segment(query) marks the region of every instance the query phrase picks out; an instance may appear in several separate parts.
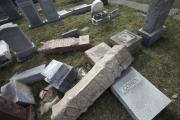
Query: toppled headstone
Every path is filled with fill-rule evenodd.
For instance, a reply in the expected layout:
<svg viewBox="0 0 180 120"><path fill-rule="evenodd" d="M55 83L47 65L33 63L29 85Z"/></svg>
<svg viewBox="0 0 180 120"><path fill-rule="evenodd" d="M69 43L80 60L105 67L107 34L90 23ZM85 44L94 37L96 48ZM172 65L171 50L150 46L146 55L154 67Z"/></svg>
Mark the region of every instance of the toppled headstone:
<svg viewBox="0 0 180 120"><path fill-rule="evenodd" d="M61 33L62 38L76 37L77 39L79 36L79 32L77 28L75 29L69 30L69 31L62 34Z"/></svg>
<svg viewBox="0 0 180 120"><path fill-rule="evenodd" d="M73 14L83 14L90 11L91 9L91 5L89 4L84 4L77 6L70 9L71 10Z"/></svg>
<svg viewBox="0 0 180 120"><path fill-rule="evenodd" d="M58 11L58 15L60 16L60 19L64 19L68 17L73 15L73 12L72 11L62 10L60 11Z"/></svg>
<svg viewBox="0 0 180 120"><path fill-rule="evenodd" d="M59 62L55 60L52 60L47 66L44 71L43 70L41 74L45 77L45 81L47 82L59 91L63 93L64 93L70 89L76 82L75 80L77 76L77 73L73 67L69 65Z"/></svg>
<svg viewBox="0 0 180 120"><path fill-rule="evenodd" d="M5 12L1 6L0 7L0 25L2 25L9 22L10 20L8 16Z"/></svg>
<svg viewBox="0 0 180 120"><path fill-rule="evenodd" d="M37 50L36 47L29 39L21 30L18 26L17 24L9 23L6 24L5 24L1 26L0 27L0 39L4 40L9 46L11 51L13 51L14 52L16 56L18 61L20 62L25 60L34 55Z"/></svg>
<svg viewBox="0 0 180 120"><path fill-rule="evenodd" d="M0 5L1 9L5 12L8 17L9 20L11 21L15 21L19 19L20 17L19 13L18 13L17 9L13 3L12 0L0 0Z"/></svg>
<svg viewBox="0 0 180 120"><path fill-rule="evenodd" d="M144 27L139 30L139 34L143 37L143 42L145 46L149 46L151 45L159 39L161 38L164 32L165 28L164 24L167 17L174 2L174 0L152 0L150 5L149 8L145 22Z"/></svg>
<svg viewBox="0 0 180 120"><path fill-rule="evenodd" d="M90 28L87 26L85 27L81 29L80 28L80 33L88 33Z"/></svg>
<svg viewBox="0 0 180 120"><path fill-rule="evenodd" d="M21 83L17 81L14 81L10 82L1 87L1 96L4 97L9 100L15 103L25 106L31 104L35 104L35 101L32 93L29 87L24 84Z"/></svg>
<svg viewBox="0 0 180 120"><path fill-rule="evenodd" d="M9 46L5 41L1 40L0 43L0 68L10 64L12 61L12 59L10 51Z"/></svg>
<svg viewBox="0 0 180 120"><path fill-rule="evenodd" d="M120 73L130 65L133 59L132 58L126 47L122 45L118 45L120 46L115 46L107 52L105 56L95 64L95 66L77 83L73 88L68 91L65 95L57 104L52 107L52 114L51 119L54 120L76 120L81 114L87 110L89 106L91 106L100 95L114 83L115 79L121 76Z"/></svg>
<svg viewBox="0 0 180 120"><path fill-rule="evenodd" d="M44 79L44 76L42 76L41 72L44 70L46 65L44 64L39 66L38 66L34 68L30 69L20 73L17 73L10 78L10 81L18 81L24 84L29 84L27 85L32 84L36 82L40 81Z"/></svg>
<svg viewBox="0 0 180 120"><path fill-rule="evenodd" d="M27 20L29 24L30 29L31 28L39 26L43 24L43 22L39 15L39 14L35 7L33 2L31 1L33 0L16 0L16 2L21 11Z"/></svg>
<svg viewBox="0 0 180 120"><path fill-rule="evenodd" d="M145 78L133 68L131 68L124 72L124 73L120 79L112 86L112 90L115 95L121 103L122 103L133 118L133 119L138 120L151 120L161 111L171 102L169 98L168 98L153 85Z"/></svg>
<svg viewBox="0 0 180 120"><path fill-rule="evenodd" d="M112 36L111 38L112 42L114 45L117 44L121 44L127 46L130 52L133 53L137 52L141 47L142 37L138 35L127 30L125 30L121 32L116 34L117 35Z"/></svg>
<svg viewBox="0 0 180 120"><path fill-rule="evenodd" d="M107 51L108 51L112 48L111 47L107 45L107 44L103 42L103 43L100 44L86 51L85 50L85 55L88 61L91 65L93 65L97 62L102 58L103 58Z"/></svg>
<svg viewBox="0 0 180 120"><path fill-rule="evenodd" d="M43 43L42 47L41 47L37 50L40 52L46 53L44 54L57 53L61 54L63 53L73 51L81 50L85 50L89 48L90 46L90 44L89 35L84 35L86 36L81 36L78 38L67 38L54 40L48 41L44 43Z"/></svg>
<svg viewBox="0 0 180 120"><path fill-rule="evenodd" d="M27 116L26 112L26 108L25 108L14 103L9 101L2 97L0 97L0 115L2 120L26 120L26 114Z"/></svg>
<svg viewBox="0 0 180 120"><path fill-rule="evenodd" d="M114 10L110 13L110 16L107 11L104 10L104 5L102 1L100 0L97 0L93 1L93 2L91 6L91 15L92 13L91 18L92 24L96 25L100 25L109 21L112 19L117 18L115 17L119 16L119 14L118 9Z"/></svg>
<svg viewBox="0 0 180 120"><path fill-rule="evenodd" d="M48 20L46 21L50 22L54 21L59 20L59 16L56 10L53 0L39 0L40 5L44 12Z"/></svg>

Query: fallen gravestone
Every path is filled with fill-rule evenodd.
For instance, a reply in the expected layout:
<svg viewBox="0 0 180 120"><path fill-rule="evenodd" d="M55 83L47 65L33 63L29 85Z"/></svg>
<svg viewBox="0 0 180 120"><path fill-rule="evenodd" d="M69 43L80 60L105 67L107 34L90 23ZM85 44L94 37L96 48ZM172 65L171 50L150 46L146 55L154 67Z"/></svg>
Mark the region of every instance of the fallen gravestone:
<svg viewBox="0 0 180 120"><path fill-rule="evenodd" d="M0 6L2 10L3 10L8 17L9 20L11 21L15 21L19 19L20 17L19 13L18 13L17 9L13 3L12 0L0 0Z"/></svg>
<svg viewBox="0 0 180 120"><path fill-rule="evenodd" d="M18 81L24 84L29 84L27 85L32 84L36 82L40 81L44 79L44 76L42 76L41 72L44 70L46 65L44 64L39 66L38 66L34 68L30 69L20 73L17 73L10 78L10 81Z"/></svg>
<svg viewBox="0 0 180 120"><path fill-rule="evenodd" d="M26 106L30 104L35 104L35 101L32 93L29 87L21 83L16 81L11 81L13 82L10 82L1 87L1 96L4 97L10 101L14 102L15 103L19 104L23 106Z"/></svg>
<svg viewBox="0 0 180 120"><path fill-rule="evenodd" d="M20 62L25 60L34 54L37 50L34 44L35 43L32 43L29 39L20 29L17 24L10 23L6 23L8 24L5 24L1 26L0 27L0 39L4 40L9 46L11 51L13 51L14 52L16 56L18 61Z"/></svg>
<svg viewBox="0 0 180 120"><path fill-rule="evenodd" d="M40 17L37 10L36 9L33 2L31 1L33 0L16 0L16 2L21 11L27 20L29 24L30 29L31 28L39 26L43 24L43 22Z"/></svg>
<svg viewBox="0 0 180 120"><path fill-rule="evenodd" d="M0 5L0 25L2 25L9 22L10 21L8 16L5 12L1 7Z"/></svg>
<svg viewBox="0 0 180 120"><path fill-rule="evenodd" d="M1 120L33 120L35 119L30 119L32 115L32 111L27 110L31 107L29 107L25 108L14 103L7 100L2 97L0 97L0 112Z"/></svg>
<svg viewBox="0 0 180 120"><path fill-rule="evenodd" d="M74 37L78 38L80 34L79 33L78 29L77 28L75 29L69 30L69 31L62 34L61 33L62 38L65 38Z"/></svg>
<svg viewBox="0 0 180 120"><path fill-rule="evenodd" d="M44 54L57 53L61 54L63 53L73 51L81 50L85 50L89 48L90 46L90 44L89 35L84 35L86 36L81 36L78 38L67 38L54 40L48 41L44 43L43 43L42 47L41 47L37 50L40 52L46 53Z"/></svg>
<svg viewBox="0 0 180 120"><path fill-rule="evenodd" d="M90 63L92 65L93 65L97 62L102 58L103 58L107 51L108 51L112 48L111 47L107 45L107 44L103 42L103 43L100 44L86 51L85 52L85 56L87 59L89 64Z"/></svg>
<svg viewBox="0 0 180 120"><path fill-rule="evenodd" d="M114 83L115 79L121 77L120 73L124 70L130 65L133 60L133 59L125 46L121 45L117 46L115 46L107 52L105 56L95 64L95 65L78 83L71 89L67 92L66 92L64 96L57 104L52 107L52 114L51 119L54 120L75 120L91 106L100 95Z"/></svg>
<svg viewBox="0 0 180 120"><path fill-rule="evenodd" d="M112 42L114 45L117 44L121 44L127 46L130 52L132 53L136 53L141 47L142 37L138 35L135 35L137 34L131 32L127 30L123 30L125 31L120 32L115 35L111 37Z"/></svg>
<svg viewBox="0 0 180 120"><path fill-rule="evenodd" d="M77 73L73 67L69 65L59 62L55 60L52 60L42 72L41 74L45 77L45 81L47 82L59 91L63 93L64 93L70 89L76 82L75 80L77 76Z"/></svg>
<svg viewBox="0 0 180 120"><path fill-rule="evenodd" d="M60 19L64 19L68 17L73 15L73 12L72 11L62 10L60 11L58 11L58 15L60 16Z"/></svg>
<svg viewBox="0 0 180 120"><path fill-rule="evenodd" d="M153 85L145 78L133 68L131 68L126 71L125 71L121 77L112 87L112 91L114 94L118 99L125 107L132 117L136 120L151 120L161 111L172 101L168 98Z"/></svg>
<svg viewBox="0 0 180 120"><path fill-rule="evenodd" d="M163 26L167 17L174 2L174 0L152 0L149 8L145 22L144 27L139 30L139 34L143 37L143 41L144 45L149 46L151 45L159 39L161 38L164 32L165 28L165 26Z"/></svg>
<svg viewBox="0 0 180 120"><path fill-rule="evenodd" d="M39 0L40 5L44 12L48 20L46 21L50 22L59 20L59 16L56 10L53 0Z"/></svg>
<svg viewBox="0 0 180 120"><path fill-rule="evenodd" d="M0 68L4 67L10 64L12 61L11 52L10 54L9 46L5 41L1 40L0 43Z"/></svg>
<svg viewBox="0 0 180 120"><path fill-rule="evenodd" d="M78 6L77 6L70 9L70 12L71 10L73 14L83 14L87 12L91 11L91 5L89 4L83 4Z"/></svg>

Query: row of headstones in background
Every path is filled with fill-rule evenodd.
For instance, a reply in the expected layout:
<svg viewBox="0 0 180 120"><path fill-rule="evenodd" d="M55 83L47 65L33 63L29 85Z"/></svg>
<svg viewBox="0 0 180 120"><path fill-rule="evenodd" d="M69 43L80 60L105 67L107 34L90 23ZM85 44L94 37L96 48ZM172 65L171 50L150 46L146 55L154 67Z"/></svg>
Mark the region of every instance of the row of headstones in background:
<svg viewBox="0 0 180 120"><path fill-rule="evenodd" d="M104 5L102 1L100 0L96 0L92 3L91 8L91 18L92 24L97 25L99 25L107 22L119 16L119 14L118 9L114 10L110 13L110 16L107 11L104 10Z"/></svg>
<svg viewBox="0 0 180 120"><path fill-rule="evenodd" d="M10 50L15 53L18 62L21 62L27 59L33 55L33 54L37 52L36 46L35 46L33 42L30 41L28 37L24 34L18 26L17 24L9 23L5 24L0 26L0 39L5 41L9 46Z"/></svg>

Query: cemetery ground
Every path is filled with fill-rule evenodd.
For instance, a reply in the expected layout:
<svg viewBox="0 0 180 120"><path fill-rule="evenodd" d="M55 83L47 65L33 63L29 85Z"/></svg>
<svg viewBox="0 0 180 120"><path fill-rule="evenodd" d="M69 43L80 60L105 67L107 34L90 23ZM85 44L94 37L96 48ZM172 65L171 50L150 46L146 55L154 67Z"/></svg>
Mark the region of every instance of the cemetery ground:
<svg viewBox="0 0 180 120"><path fill-rule="evenodd" d="M166 24L167 28L163 38L162 38L151 47L148 48L144 47L137 53L134 56L135 59L132 65L139 72L170 98L172 98L172 103L161 112L155 119L158 120L180 120L180 21L175 21L172 17L168 17ZM110 37L123 30L127 29L133 32L137 33L138 29L142 27L144 23L144 17L139 14L135 14L141 12L124 6L115 6L109 5L105 7L110 11L116 8L115 7L119 8L120 16L104 25L96 26L92 26L90 18L90 13L69 17L63 20L47 24L34 29L29 29L26 20L23 18L17 22L20 27L36 45L38 47L40 47L42 42L53 39L61 38L60 37L61 34L71 29L76 28L80 29L87 26L90 28L89 32L84 34L89 34L92 46L94 46L102 42L107 42L105 43L110 44ZM87 62L84 56L84 52L71 52L60 55L50 55L46 56L42 54L38 53L31 59L25 62L21 63L14 63L10 66L0 71L0 86L7 82L10 77L16 73L45 63L49 63L53 58L60 61L71 65L78 69L78 68L82 68L88 71L92 68ZM130 116L123 106L115 97L108 89L87 111L77 120L128 120L132 118ZM40 82L33 85L33 91L36 101L36 107L38 109L40 100L39 97L39 92L48 84L44 82ZM72 7L84 3L91 3L91 0L86 0L76 4L70 4L67 2L63 2L56 1L56 6L58 11ZM42 116L38 115L38 120L50 120L51 111L50 111ZM180 1L176 0L175 7L180 7ZM145 3L149 0L137 0L137 1ZM173 99L173 95L178 95L178 97Z"/></svg>

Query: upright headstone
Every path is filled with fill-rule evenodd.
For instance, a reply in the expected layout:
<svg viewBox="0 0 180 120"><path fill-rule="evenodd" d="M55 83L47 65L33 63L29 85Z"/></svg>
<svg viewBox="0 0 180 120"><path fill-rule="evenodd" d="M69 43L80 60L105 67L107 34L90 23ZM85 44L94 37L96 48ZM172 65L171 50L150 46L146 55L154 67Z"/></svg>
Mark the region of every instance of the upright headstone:
<svg viewBox="0 0 180 120"><path fill-rule="evenodd" d="M16 2L18 6L27 20L29 24L29 27L36 27L42 25L43 23L42 19L40 17L38 12L35 7L33 2L31 1L33 0L16 0Z"/></svg>
<svg viewBox="0 0 180 120"><path fill-rule="evenodd" d="M76 82L77 73L73 67L69 65L65 64L55 60L52 60L42 72L41 74L45 77L45 81L47 82L61 92L64 93L70 89Z"/></svg>
<svg viewBox="0 0 180 120"><path fill-rule="evenodd" d="M7 15L8 16L10 21L15 21L20 18L20 16L17 10L17 9L12 1L13 0L0 0L0 6Z"/></svg>
<svg viewBox="0 0 180 120"><path fill-rule="evenodd" d="M59 16L56 10L53 0L39 0L40 5L44 12L48 20L48 22L50 22L55 21L59 19Z"/></svg>
<svg viewBox="0 0 180 120"><path fill-rule="evenodd" d="M5 24L1 26L0 27L0 39L4 40L9 46L11 51L13 51L16 55L18 61L20 62L25 60L33 55L37 50L34 44L35 43L32 43L29 39L21 30L18 26L17 24L10 23L6 23L8 24Z"/></svg>
<svg viewBox="0 0 180 120"><path fill-rule="evenodd" d="M151 120L161 111L172 101L167 97L160 91L151 83L133 68L129 68L129 69L125 71L122 75L122 77L117 80L112 87L112 91L121 103L122 103L133 118L135 120Z"/></svg>
<svg viewBox="0 0 180 120"><path fill-rule="evenodd" d="M152 0L150 5L149 8L145 22L144 27L139 30L139 33L143 38L144 45L149 46L153 44L155 42L162 37L162 36L164 32L165 27L164 24L167 17L174 2L174 0Z"/></svg>
<svg viewBox="0 0 180 120"><path fill-rule="evenodd" d="M32 84L36 82L40 81L44 79L44 76L42 76L41 72L44 70L46 65L44 64L39 66L38 66L34 68L32 68L28 70L24 71L20 73L17 73L10 78L9 80L12 81L18 81L22 83L30 85L28 84Z"/></svg>

